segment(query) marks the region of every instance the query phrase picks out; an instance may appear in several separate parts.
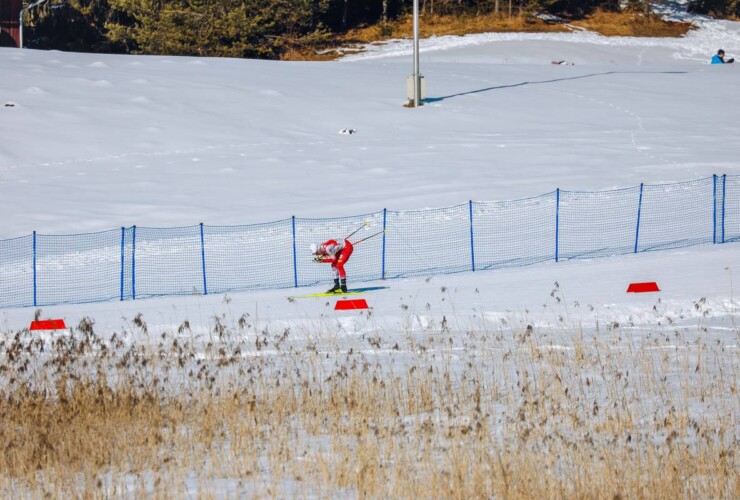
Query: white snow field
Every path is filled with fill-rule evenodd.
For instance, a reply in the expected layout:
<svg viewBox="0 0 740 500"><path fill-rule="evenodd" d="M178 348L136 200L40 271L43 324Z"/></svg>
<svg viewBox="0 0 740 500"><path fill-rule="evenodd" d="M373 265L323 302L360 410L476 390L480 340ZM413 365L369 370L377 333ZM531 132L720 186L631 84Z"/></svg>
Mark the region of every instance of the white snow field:
<svg viewBox="0 0 740 500"><path fill-rule="evenodd" d="M412 68L410 41L393 41L334 62L296 62L86 54L0 49L0 240L31 234L73 234L136 226L158 227L250 224L297 217L344 217L383 210L412 210L535 196L555 190L593 191L740 173L740 65L708 65L718 47L730 57L740 57L740 23L698 19L698 28L681 39L607 38L584 32L568 34L490 34L422 40L421 69L427 83L427 100L419 109L406 109L405 80ZM569 351L585 338L624 350L634 347L659 349L669 377L662 382L667 401L678 394L691 417L709 423L721 420L727 432L717 439L732 448L740 436L740 402L737 396L740 289L740 243L726 243L587 260L551 262L516 268L370 282L363 286L386 287L363 295L372 313L334 311L335 298L291 298L328 288L332 279L327 265L325 285L309 288L177 297L0 310L0 337L8 340L38 317L63 319L73 329L85 317L93 318L97 335L122 337L131 343L156 343L160 335L173 335L187 321L189 338L205 346L222 323L240 335L244 356L266 356L276 351L255 349L255 337L287 331L296 345L317 341L327 364L361 354L401 372L413 362L416 346L443 332L452 338L444 363L475 362L463 345L472 331L502 335L504 352L529 325L541 346ZM264 494L227 475L225 480L185 482L179 494L197 496L207 490L217 496ZM703 380L731 380L705 400L687 389L678 372L697 358L714 360L702 365ZM282 482L277 496L323 496L322 491ZM630 282L657 281L660 293L626 294ZM644 422L661 411L661 399L643 400ZM134 318L141 313L149 334L131 335ZM68 332L28 333L48 341ZM364 285L353 281L351 259L347 265L350 287ZM358 496L351 488L337 495ZM603 394L593 396L606 408ZM249 327L237 324L246 315Z"/></svg>
<svg viewBox="0 0 740 500"><path fill-rule="evenodd" d="M0 86L2 137L0 144L0 239L31 234L75 234L134 225L154 227L247 224L297 217L342 217L383 210L418 210L478 201L509 200L540 195L555 190L601 190L740 173L739 65L710 66L707 61L719 46L730 56L740 53L740 23L700 20L700 28L679 39L607 38L588 33L558 34L493 34L429 39L422 42L422 71L427 81L428 102L419 109L405 109L405 79L411 70L410 46L404 41L371 47L368 52L330 63L299 63L245 60L96 55L4 49L0 53L3 76ZM740 249L732 245L611 259L444 277L445 283L491 281L484 297L493 309L523 309L528 299L550 290L552 282L594 265L598 276L621 275L620 267L649 261L650 272L629 277L634 280L675 280L685 302L710 294L722 302L732 294L729 276L736 268ZM284 292L232 296L250 310L254 303L270 301L275 319L301 306L315 314L312 304L287 304ZM610 291L608 302L615 306L635 300L626 295L627 277L607 288L597 279L574 283L568 294ZM161 301L62 307L55 314L75 318L96 307L115 311L156 307ZM716 272L710 288L685 286L680 279L691 271L669 263L686 258L701 275ZM2 310L7 330L27 327L30 310ZM423 279L388 282L394 295L426 288ZM575 65L552 65L551 60L567 60ZM338 134L344 128L356 129L356 135ZM676 294L676 287L664 288L663 294Z"/></svg>

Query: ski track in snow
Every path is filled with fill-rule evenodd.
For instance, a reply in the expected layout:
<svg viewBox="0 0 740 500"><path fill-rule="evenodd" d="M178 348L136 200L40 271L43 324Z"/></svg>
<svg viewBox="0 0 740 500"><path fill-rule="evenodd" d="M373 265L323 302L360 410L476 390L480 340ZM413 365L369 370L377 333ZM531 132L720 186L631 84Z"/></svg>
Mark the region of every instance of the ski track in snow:
<svg viewBox="0 0 740 500"><path fill-rule="evenodd" d="M558 91L563 94L572 96L579 100L587 100L616 111L617 112L628 116L635 121L636 125L634 130L629 132L630 138L630 144L637 153L657 162L661 162L666 164L673 163L669 160L651 152L652 147L638 144L638 137L640 133L645 132L645 128L643 123L643 119L641 115L623 106L594 97L581 94L578 94L567 91Z"/></svg>

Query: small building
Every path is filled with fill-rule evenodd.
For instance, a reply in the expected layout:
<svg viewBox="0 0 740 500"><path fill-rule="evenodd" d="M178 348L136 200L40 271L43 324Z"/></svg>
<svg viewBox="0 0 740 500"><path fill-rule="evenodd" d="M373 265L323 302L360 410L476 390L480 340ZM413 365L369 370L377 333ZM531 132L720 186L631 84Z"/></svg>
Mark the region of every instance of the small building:
<svg viewBox="0 0 740 500"><path fill-rule="evenodd" d="M23 6L21 0L0 0L0 47L20 47L20 32L19 17Z"/></svg>

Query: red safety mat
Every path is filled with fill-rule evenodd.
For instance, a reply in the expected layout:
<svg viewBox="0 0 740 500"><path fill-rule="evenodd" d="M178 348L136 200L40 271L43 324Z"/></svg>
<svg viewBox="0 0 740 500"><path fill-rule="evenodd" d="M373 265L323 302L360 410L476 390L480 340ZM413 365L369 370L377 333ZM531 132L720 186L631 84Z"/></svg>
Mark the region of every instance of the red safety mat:
<svg viewBox="0 0 740 500"><path fill-rule="evenodd" d="M349 310L364 309L368 309L367 303L365 299L355 299L353 300L338 300L335 307L335 310Z"/></svg>
<svg viewBox="0 0 740 500"><path fill-rule="evenodd" d="M633 293L656 292L660 290L656 282L645 282L641 283L632 283L628 286L627 293Z"/></svg>
<svg viewBox="0 0 740 500"><path fill-rule="evenodd" d="M50 320L44 320L32 321L30 326L30 330L49 330L64 329L66 328L65 323L63 319L54 319Z"/></svg>

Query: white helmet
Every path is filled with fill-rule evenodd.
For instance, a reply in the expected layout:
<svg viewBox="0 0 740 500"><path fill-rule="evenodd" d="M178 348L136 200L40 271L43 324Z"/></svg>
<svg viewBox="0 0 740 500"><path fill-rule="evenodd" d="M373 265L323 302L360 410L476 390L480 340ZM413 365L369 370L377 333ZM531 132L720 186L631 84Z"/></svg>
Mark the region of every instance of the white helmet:
<svg viewBox="0 0 740 500"><path fill-rule="evenodd" d="M312 243L310 246L310 251L312 255L315 255L318 251L319 246L315 243Z"/></svg>

